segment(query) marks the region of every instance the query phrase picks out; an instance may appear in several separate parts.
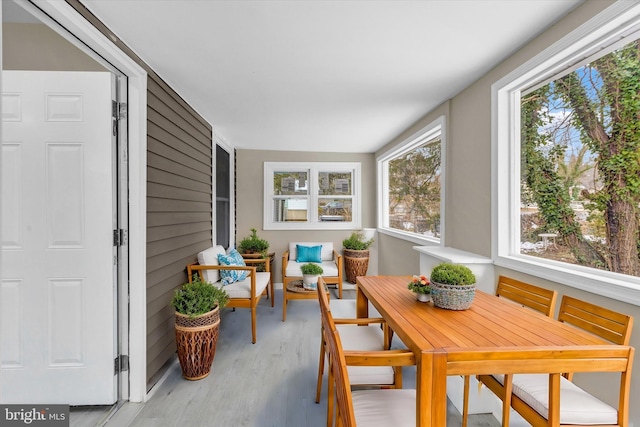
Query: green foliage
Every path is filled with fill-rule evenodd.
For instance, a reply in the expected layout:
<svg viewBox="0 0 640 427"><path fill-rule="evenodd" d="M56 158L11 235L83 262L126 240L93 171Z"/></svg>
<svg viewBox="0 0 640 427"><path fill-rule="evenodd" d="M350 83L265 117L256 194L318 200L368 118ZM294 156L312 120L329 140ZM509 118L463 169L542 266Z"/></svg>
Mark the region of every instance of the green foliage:
<svg viewBox="0 0 640 427"><path fill-rule="evenodd" d="M201 280L198 274L194 274L191 283L187 283L183 284L182 288L176 290L171 302L172 307L179 313L193 317L206 313L212 310L218 305L221 309L228 303L228 295L226 291L211 284L211 283Z"/></svg>
<svg viewBox="0 0 640 427"><path fill-rule="evenodd" d="M374 239L366 240L363 231L355 231L346 239L344 239L342 243L344 248L352 250L367 250L374 243Z"/></svg>
<svg viewBox="0 0 640 427"><path fill-rule="evenodd" d="M434 267L431 273L430 280L434 282L451 285L472 285L476 283L476 278L473 272L468 267L459 264L445 263L441 263Z"/></svg>
<svg viewBox="0 0 640 427"><path fill-rule="evenodd" d="M269 242L259 237L255 228L251 228L251 235L242 239L238 246L239 252L243 253L252 252L260 253L264 256L267 256L267 251L269 247Z"/></svg>
<svg viewBox="0 0 640 427"><path fill-rule="evenodd" d="M301 270L303 274L308 275L320 275L324 272L321 266L317 264L313 263L306 263L301 266Z"/></svg>
<svg viewBox="0 0 640 427"><path fill-rule="evenodd" d="M407 286L408 289L416 293L429 294L431 293L431 284L429 280L426 276L422 275L418 276L414 275L411 282Z"/></svg>

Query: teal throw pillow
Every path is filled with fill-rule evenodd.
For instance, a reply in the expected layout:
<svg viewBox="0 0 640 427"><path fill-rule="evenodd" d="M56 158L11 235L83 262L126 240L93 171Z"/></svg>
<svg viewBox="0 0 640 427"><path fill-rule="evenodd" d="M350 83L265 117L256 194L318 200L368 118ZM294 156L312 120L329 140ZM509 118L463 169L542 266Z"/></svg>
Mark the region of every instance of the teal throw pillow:
<svg viewBox="0 0 640 427"><path fill-rule="evenodd" d="M296 245L297 249L297 262L311 262L320 263L322 262L321 257L321 253L322 245L314 246L310 246Z"/></svg>
<svg viewBox="0 0 640 427"><path fill-rule="evenodd" d="M247 266L241 255L236 249L232 249L228 254L218 254L218 261L220 265L233 266ZM221 281L223 285L228 285L246 279L248 272L247 270L220 270Z"/></svg>

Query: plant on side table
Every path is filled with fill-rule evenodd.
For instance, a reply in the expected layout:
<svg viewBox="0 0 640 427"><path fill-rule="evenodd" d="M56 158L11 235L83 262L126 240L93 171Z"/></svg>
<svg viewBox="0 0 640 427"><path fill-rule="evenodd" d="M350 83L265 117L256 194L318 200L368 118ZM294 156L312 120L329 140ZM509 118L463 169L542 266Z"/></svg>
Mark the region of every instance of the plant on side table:
<svg viewBox="0 0 640 427"><path fill-rule="evenodd" d="M241 240L238 246L238 251L242 254L260 254L263 258L267 256L267 252L269 248L269 243L267 240L260 238L257 234L257 228L251 228L251 234Z"/></svg>
<svg viewBox="0 0 640 427"><path fill-rule="evenodd" d="M320 265L313 263L306 263L301 266L301 270L303 275L303 289L313 290L317 289L318 278L322 275L323 271L322 267Z"/></svg>
<svg viewBox="0 0 640 427"><path fill-rule="evenodd" d="M417 300L421 302L427 302L431 301L431 285L430 281L426 276L422 275L413 275L412 279L407 286L409 290L415 292Z"/></svg>
<svg viewBox="0 0 640 427"><path fill-rule="evenodd" d="M220 311L226 304L228 300L228 295L226 291L200 279L195 273L191 282L183 284L181 288L176 290L172 299L171 304L175 311L175 326L177 351L183 375L186 379L193 380L201 379L209 375L215 354L220 322Z"/></svg>
<svg viewBox="0 0 640 427"><path fill-rule="evenodd" d="M356 276L365 276L368 268L369 254L369 248L374 242L374 238L367 240L362 231L353 231L349 237L343 240L343 250L346 278L349 283L356 283Z"/></svg>
<svg viewBox="0 0 640 427"><path fill-rule="evenodd" d="M445 262L434 267L431 273L430 278L432 289L432 298L435 306L442 308L453 310L463 310L468 309L471 305L475 296L475 286L476 278L474 274L467 266Z"/></svg>

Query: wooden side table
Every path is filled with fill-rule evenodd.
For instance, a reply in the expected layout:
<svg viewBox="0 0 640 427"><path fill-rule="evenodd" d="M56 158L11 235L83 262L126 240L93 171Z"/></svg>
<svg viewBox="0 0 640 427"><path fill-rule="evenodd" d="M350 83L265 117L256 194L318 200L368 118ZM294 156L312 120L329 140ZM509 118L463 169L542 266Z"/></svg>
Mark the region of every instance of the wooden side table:
<svg viewBox="0 0 640 427"><path fill-rule="evenodd" d="M282 322L286 321L286 317L287 301L292 300L318 300L317 290L308 290L303 288L303 284L302 280L293 280L287 284L286 288L283 288L283 303ZM325 283L324 288L328 298L330 298L330 293Z"/></svg>
<svg viewBox="0 0 640 427"><path fill-rule="evenodd" d="M275 252L272 252L267 254L270 260L270 279L272 284L274 284L274 279L275 281L274 275L275 265L274 267L275 257ZM262 258L262 255L258 253L254 253L246 254L248 253L244 253L242 254L241 254L243 258L247 259L251 259Z"/></svg>

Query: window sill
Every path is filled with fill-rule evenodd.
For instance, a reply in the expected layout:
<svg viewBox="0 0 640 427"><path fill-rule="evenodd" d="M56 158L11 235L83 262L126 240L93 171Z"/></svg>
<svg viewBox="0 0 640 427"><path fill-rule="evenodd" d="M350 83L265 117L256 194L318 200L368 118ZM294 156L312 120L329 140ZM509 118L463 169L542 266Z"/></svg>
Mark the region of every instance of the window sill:
<svg viewBox="0 0 640 427"><path fill-rule="evenodd" d="M434 238L425 237L412 233L404 232L399 230L387 228L379 228L376 230L380 233L394 237L403 240L414 243L421 246L441 246L441 242L440 239Z"/></svg>

